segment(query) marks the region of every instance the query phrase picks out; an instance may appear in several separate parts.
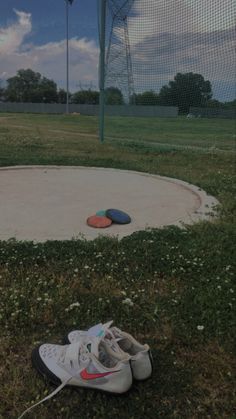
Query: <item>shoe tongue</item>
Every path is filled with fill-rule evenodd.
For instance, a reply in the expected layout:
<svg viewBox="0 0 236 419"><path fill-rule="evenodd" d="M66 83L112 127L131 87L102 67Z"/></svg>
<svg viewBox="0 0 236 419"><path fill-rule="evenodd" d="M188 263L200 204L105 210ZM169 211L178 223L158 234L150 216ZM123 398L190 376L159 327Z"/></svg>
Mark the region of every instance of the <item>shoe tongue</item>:
<svg viewBox="0 0 236 419"><path fill-rule="evenodd" d="M103 325L104 324L100 323L96 325L87 330L86 335L91 337L95 337L99 336L103 329L102 330Z"/></svg>
<svg viewBox="0 0 236 419"><path fill-rule="evenodd" d="M114 321L110 321L104 324L100 323L90 328L86 333L87 336L92 337L104 337L107 331L110 327L113 322Z"/></svg>
<svg viewBox="0 0 236 419"><path fill-rule="evenodd" d="M100 343L102 339L103 339L110 327L113 322L114 321L110 321L104 324L100 323L90 328L86 333L87 339L88 339L86 344L89 351L89 352L93 354L99 359L99 358L101 354L101 350Z"/></svg>

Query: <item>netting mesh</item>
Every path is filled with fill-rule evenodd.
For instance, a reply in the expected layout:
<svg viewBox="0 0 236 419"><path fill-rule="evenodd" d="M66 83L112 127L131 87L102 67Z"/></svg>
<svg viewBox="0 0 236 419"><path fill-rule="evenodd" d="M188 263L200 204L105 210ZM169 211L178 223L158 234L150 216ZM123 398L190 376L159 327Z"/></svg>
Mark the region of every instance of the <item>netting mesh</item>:
<svg viewBox="0 0 236 419"><path fill-rule="evenodd" d="M181 111L188 114L191 106L216 107L221 103L235 100L235 57L234 46L235 0L107 0L106 35L106 72L105 83L107 94L107 104L119 105L123 104L175 106Z"/></svg>

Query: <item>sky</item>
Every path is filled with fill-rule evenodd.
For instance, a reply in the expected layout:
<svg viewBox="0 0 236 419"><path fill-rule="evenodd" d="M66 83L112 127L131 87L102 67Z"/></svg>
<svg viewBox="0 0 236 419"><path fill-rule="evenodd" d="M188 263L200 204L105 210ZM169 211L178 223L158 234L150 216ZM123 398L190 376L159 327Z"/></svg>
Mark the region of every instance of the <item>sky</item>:
<svg viewBox="0 0 236 419"><path fill-rule="evenodd" d="M21 68L31 68L44 76L57 82L58 86L65 88L66 68L66 39L65 0L0 0L0 79L4 80L15 75L17 70ZM97 0L74 0L73 5L69 7L70 68L70 87L72 91L79 90L79 86L86 87L86 85L97 85L98 71L98 59L99 53L97 39Z"/></svg>
<svg viewBox="0 0 236 419"><path fill-rule="evenodd" d="M135 83L138 90L150 89L157 90L173 78L177 71L186 72L191 71L200 73L212 82L215 97L221 100L233 100L235 95L235 63L234 59L233 8L234 0L174 0L135 0L132 13L128 22ZM15 75L20 68L30 68L55 81L59 87L65 88L66 72L66 45L65 0L0 0L0 80L4 80ZM69 35L70 53L70 88L71 92L84 88L98 88L98 62L99 58L97 16L97 0L74 0L73 5L69 7L70 15ZM114 35L114 44L119 43L124 34L122 26ZM120 3L125 0L115 0Z"/></svg>

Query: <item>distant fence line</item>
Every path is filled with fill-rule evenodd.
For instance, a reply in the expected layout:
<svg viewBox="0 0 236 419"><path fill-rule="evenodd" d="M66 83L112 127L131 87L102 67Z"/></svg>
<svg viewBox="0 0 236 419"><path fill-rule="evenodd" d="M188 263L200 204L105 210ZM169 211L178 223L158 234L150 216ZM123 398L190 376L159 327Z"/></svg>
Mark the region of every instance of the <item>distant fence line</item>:
<svg viewBox="0 0 236 419"><path fill-rule="evenodd" d="M178 114L178 107L158 106L129 106L107 105L105 110L107 115L112 116L126 116L149 117L176 117ZM66 110L66 105L62 104L31 103L20 103L4 102L0 104L0 112L33 113L63 114ZM70 113L78 113L84 115L94 116L99 114L99 105L74 104L70 104L69 109Z"/></svg>
<svg viewBox="0 0 236 419"><path fill-rule="evenodd" d="M113 105L106 105L105 108L105 115L112 116L125 116L148 117L174 117L178 116L178 107L168 106L154 106L128 105L124 106L120 105L121 106Z"/></svg>
<svg viewBox="0 0 236 419"><path fill-rule="evenodd" d="M105 114L109 116L152 117L178 117L178 107L168 106L164 106L120 105L106 105L105 110ZM0 105L0 112L31 113L63 114L66 112L66 104L32 103L24 103L2 102ZM235 118L236 114L236 109L208 108L191 107L189 114L195 117L216 118ZM93 116L99 116L99 105L74 104L70 104L69 109L70 113L78 113L82 115Z"/></svg>
<svg viewBox="0 0 236 419"><path fill-rule="evenodd" d="M190 107L190 115L193 115L194 117L213 118L223 118L234 119L236 116L236 109L232 109L214 108L206 108Z"/></svg>

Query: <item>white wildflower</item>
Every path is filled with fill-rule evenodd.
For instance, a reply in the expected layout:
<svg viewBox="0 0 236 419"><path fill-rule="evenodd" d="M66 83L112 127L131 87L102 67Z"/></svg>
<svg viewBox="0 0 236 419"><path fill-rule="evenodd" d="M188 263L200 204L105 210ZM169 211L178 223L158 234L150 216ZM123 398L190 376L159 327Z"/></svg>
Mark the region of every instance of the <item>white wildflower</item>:
<svg viewBox="0 0 236 419"><path fill-rule="evenodd" d="M204 330L204 326L203 325L199 325L198 324L197 329L200 331Z"/></svg>
<svg viewBox="0 0 236 419"><path fill-rule="evenodd" d="M76 303L72 303L68 308L70 310L71 310L75 307L79 307L80 305L80 303L78 302L74 302Z"/></svg>
<svg viewBox="0 0 236 419"><path fill-rule="evenodd" d="M130 298L127 298L123 300L122 303L123 304L127 305L131 307L134 305L134 304Z"/></svg>

